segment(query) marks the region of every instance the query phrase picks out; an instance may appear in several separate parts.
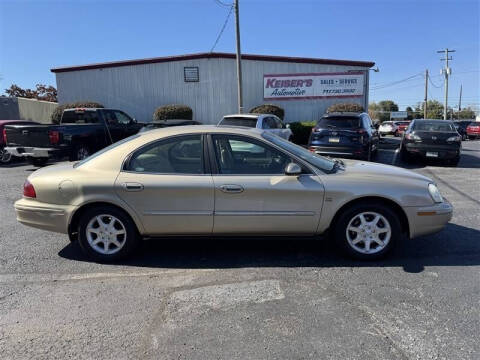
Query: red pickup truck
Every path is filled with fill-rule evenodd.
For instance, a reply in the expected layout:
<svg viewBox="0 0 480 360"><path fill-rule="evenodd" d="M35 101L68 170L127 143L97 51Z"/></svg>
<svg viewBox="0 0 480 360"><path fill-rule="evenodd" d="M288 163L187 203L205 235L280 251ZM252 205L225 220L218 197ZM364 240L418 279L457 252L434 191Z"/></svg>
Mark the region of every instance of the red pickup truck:
<svg viewBox="0 0 480 360"><path fill-rule="evenodd" d="M480 136L480 122L476 123L477 122L473 122L469 124L466 129L466 133L469 139L474 140L472 139L479 138Z"/></svg>

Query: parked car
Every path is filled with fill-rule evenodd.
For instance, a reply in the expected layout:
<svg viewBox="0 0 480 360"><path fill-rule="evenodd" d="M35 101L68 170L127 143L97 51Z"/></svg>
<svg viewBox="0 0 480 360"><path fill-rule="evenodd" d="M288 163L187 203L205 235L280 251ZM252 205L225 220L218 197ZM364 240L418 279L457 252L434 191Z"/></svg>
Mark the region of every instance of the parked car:
<svg viewBox="0 0 480 360"><path fill-rule="evenodd" d="M400 148L400 154L402 159L407 162L411 160L415 157L425 159L429 158L446 160L450 164L456 166L460 160L461 152L461 136L456 130L452 121L444 120L433 120L415 119L410 125L404 134Z"/></svg>
<svg viewBox="0 0 480 360"><path fill-rule="evenodd" d="M480 123L474 122L472 122L467 126L466 131L468 138L472 140L480 137Z"/></svg>
<svg viewBox="0 0 480 360"><path fill-rule="evenodd" d="M6 143L6 139L5 126L8 125L30 125L39 124L36 122L24 120L0 120L0 163L3 164L8 164L12 159L12 154L5 150Z"/></svg>
<svg viewBox="0 0 480 360"><path fill-rule="evenodd" d="M197 121L191 120L174 119L170 119L168 120L160 121L156 121L145 125L145 126L141 128L139 132L143 132L152 130L158 128L162 128L176 126L198 125L201 125L201 123Z"/></svg>
<svg viewBox="0 0 480 360"><path fill-rule="evenodd" d="M454 125L458 133L462 136L462 140L466 140L468 138L467 133L467 127L473 122L470 120L461 120L457 121L454 121Z"/></svg>
<svg viewBox="0 0 480 360"><path fill-rule="evenodd" d="M406 130L408 127L410 123L410 121L397 121L399 122L395 122L396 128L395 134L394 134L396 137L400 137Z"/></svg>
<svg viewBox="0 0 480 360"><path fill-rule="evenodd" d="M223 126L240 126L245 127L262 129L270 132L287 140L291 141L292 137L292 132L288 124L284 124L282 120L278 117L274 115L270 114L233 114L233 115L225 115L218 125Z"/></svg>
<svg viewBox="0 0 480 360"><path fill-rule="evenodd" d="M24 157L33 164L39 166L43 165L51 158L59 159L65 157L72 161L83 159L108 145L138 132L144 124L139 123L122 111L114 109L96 108L65 109L59 125L12 125L6 126L5 134L7 143L6 150L12 155Z"/></svg>
<svg viewBox="0 0 480 360"><path fill-rule="evenodd" d="M391 135L395 135L397 131L397 126L395 122L391 121L385 121L381 123L378 129L379 135L382 136Z"/></svg>
<svg viewBox="0 0 480 360"><path fill-rule="evenodd" d="M308 144L309 150L318 154L326 154L338 156L347 156L369 160L377 153L379 140L379 135L370 118L367 113L329 113L323 116L312 129Z"/></svg>
<svg viewBox="0 0 480 360"><path fill-rule="evenodd" d="M397 167L351 160L340 161L320 156L264 130L215 126L180 126L145 132L120 141L77 163L64 163L40 169L30 175L24 185L24 196L14 204L18 221L26 225L46 230L68 234L72 242L77 240L87 256L100 261L111 261L130 255L142 238L188 235L222 236L295 235L314 236L328 232L348 255L365 259L375 259L385 255L406 236L411 238L440 231L452 217L452 206L443 198L432 180L420 174Z"/></svg>

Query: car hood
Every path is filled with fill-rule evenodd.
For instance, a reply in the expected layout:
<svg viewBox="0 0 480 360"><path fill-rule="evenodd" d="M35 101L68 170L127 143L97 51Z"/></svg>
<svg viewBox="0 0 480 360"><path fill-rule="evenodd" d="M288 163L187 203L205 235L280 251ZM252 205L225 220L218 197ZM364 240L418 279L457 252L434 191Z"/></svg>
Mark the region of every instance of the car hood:
<svg viewBox="0 0 480 360"><path fill-rule="evenodd" d="M349 175L361 177L383 177L391 179L406 179L428 182L433 182L431 179L425 176L409 170L394 166L381 164L372 162L349 160L343 160L345 164L345 171L346 175Z"/></svg>

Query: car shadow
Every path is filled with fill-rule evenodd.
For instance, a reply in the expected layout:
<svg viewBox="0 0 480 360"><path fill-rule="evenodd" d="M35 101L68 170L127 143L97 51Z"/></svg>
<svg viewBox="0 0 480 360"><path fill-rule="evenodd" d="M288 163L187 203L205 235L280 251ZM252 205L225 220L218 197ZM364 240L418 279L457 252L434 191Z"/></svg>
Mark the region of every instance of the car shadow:
<svg viewBox="0 0 480 360"><path fill-rule="evenodd" d="M258 267L316 267L320 268L343 267L401 267L408 273L419 273L429 266L469 266L480 265L480 231L455 224L449 224L442 232L432 235L406 240L396 248L393 254L386 259L377 261L360 261L348 259L340 255L329 239L263 238L240 239L236 238L192 238L154 239L142 242L140 249L129 259L113 263L115 265L156 268L194 269L212 269ZM70 243L57 254L66 259L85 262L90 262L81 251L78 242Z"/></svg>

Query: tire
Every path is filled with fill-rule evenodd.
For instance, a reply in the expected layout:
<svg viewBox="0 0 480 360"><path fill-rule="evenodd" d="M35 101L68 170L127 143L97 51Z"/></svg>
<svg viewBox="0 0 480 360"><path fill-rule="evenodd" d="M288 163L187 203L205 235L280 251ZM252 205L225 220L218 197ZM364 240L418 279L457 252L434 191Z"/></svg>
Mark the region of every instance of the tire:
<svg viewBox="0 0 480 360"><path fill-rule="evenodd" d="M400 135L398 131L395 131L394 136L395 137L400 137Z"/></svg>
<svg viewBox="0 0 480 360"><path fill-rule="evenodd" d="M80 145L76 146L70 156L70 161L77 161L82 160L91 155L91 152L89 148L85 145Z"/></svg>
<svg viewBox="0 0 480 360"><path fill-rule="evenodd" d="M458 156L448 161L448 165L452 167L456 167L458 164L460 160L460 156Z"/></svg>
<svg viewBox="0 0 480 360"><path fill-rule="evenodd" d="M469 140L474 140L475 138L475 136L468 136Z"/></svg>
<svg viewBox="0 0 480 360"><path fill-rule="evenodd" d="M402 231L399 218L397 214L387 206L381 203L374 203L361 202L353 205L344 211L339 217L335 223L333 229L334 239L337 245L347 256L357 259L364 260L376 260L385 257L395 246L401 239L402 235ZM352 230L358 228L358 232ZM359 241L355 243L359 236ZM364 220L362 224L362 215Z"/></svg>
<svg viewBox="0 0 480 360"><path fill-rule="evenodd" d="M42 167L43 166L48 162L48 158L38 158L30 157L28 160L28 162L34 166L38 167Z"/></svg>
<svg viewBox="0 0 480 360"><path fill-rule="evenodd" d="M87 210L81 217L78 229L78 238L79 244L83 252L88 258L100 262L111 262L125 258L132 254L139 244L139 237L137 229L132 219L126 213L119 209L112 206L101 206ZM104 241L98 239L103 236ZM116 230L119 234L113 234ZM116 243L112 240L115 239Z"/></svg>
<svg viewBox="0 0 480 360"><path fill-rule="evenodd" d="M3 147L0 147L0 163L3 164L7 164L11 162L12 156L11 154L6 151Z"/></svg>

